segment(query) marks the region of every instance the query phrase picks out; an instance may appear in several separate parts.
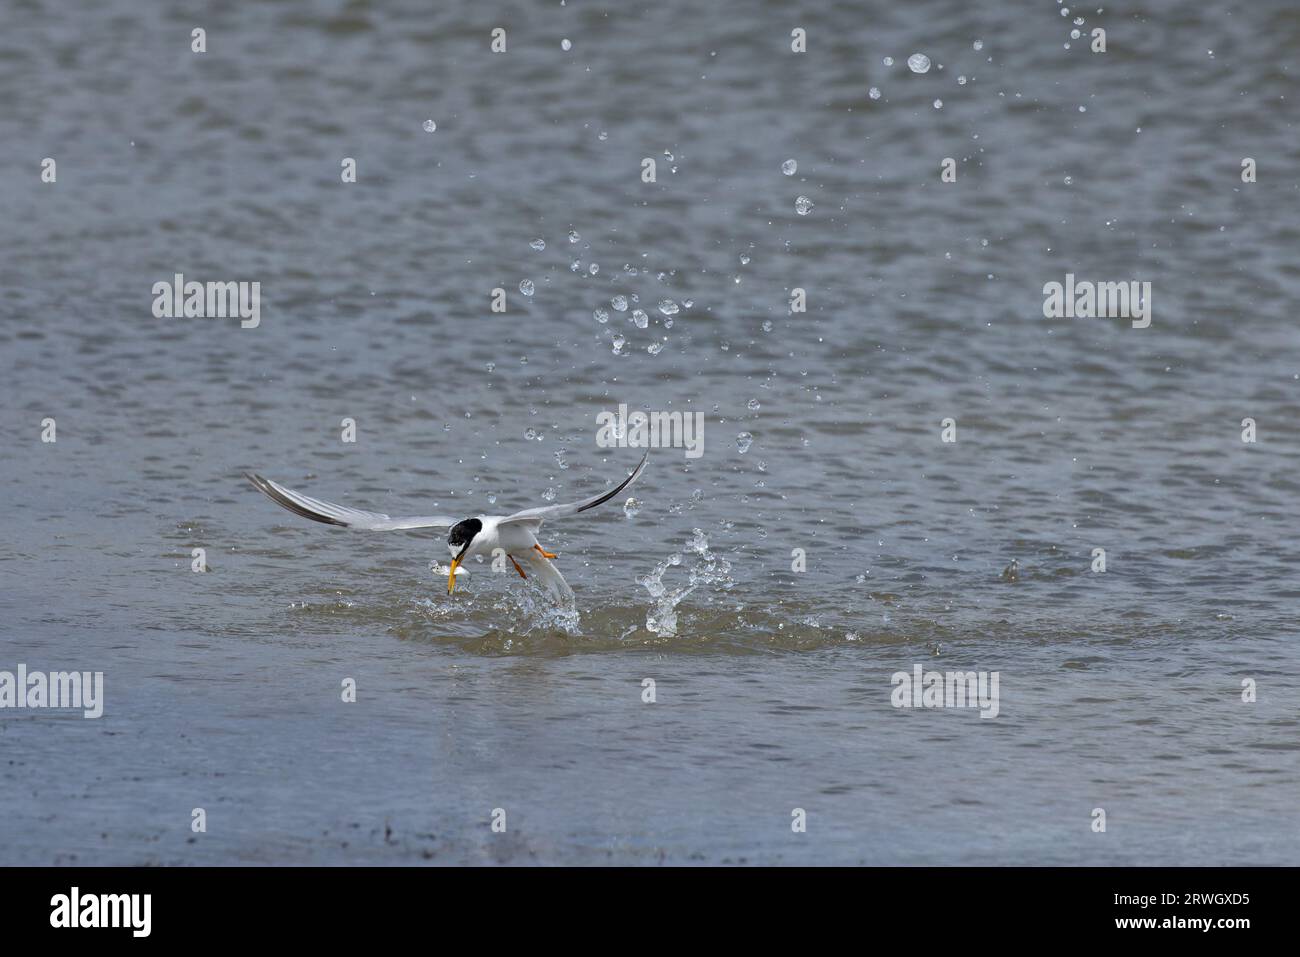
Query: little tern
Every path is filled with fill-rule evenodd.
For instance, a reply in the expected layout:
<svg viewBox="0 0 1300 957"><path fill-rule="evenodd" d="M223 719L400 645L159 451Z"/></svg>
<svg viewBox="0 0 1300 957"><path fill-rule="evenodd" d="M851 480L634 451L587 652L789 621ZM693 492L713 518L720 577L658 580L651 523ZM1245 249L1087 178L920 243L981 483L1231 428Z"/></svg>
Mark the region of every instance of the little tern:
<svg viewBox="0 0 1300 957"><path fill-rule="evenodd" d="M282 507L310 520L331 525L377 531L428 528L449 528L448 548L452 558L448 582L448 595L454 592L457 569L468 557L491 556L500 548L523 579L528 577L520 563L524 563L554 597L572 598L572 591L563 577L550 560L558 556L542 548L536 536L543 522L579 514L607 502L626 489L641 475L648 461L648 451L631 474L614 489L577 502L526 509L507 516L480 515L463 519L442 515L393 517L386 514L356 509L317 499L285 487L254 473L245 475L256 488Z"/></svg>

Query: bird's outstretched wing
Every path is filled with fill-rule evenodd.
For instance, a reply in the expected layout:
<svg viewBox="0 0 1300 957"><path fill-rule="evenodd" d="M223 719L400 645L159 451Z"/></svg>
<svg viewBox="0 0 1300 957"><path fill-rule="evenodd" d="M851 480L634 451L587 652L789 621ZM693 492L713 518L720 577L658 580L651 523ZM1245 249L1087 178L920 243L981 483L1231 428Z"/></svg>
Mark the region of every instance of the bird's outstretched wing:
<svg viewBox="0 0 1300 957"><path fill-rule="evenodd" d="M579 502L539 507L520 511L502 519L500 523L529 522L539 525L544 521L575 515L604 503L617 495L633 483L643 471L648 461L648 451L629 477L615 488Z"/></svg>
<svg viewBox="0 0 1300 957"><path fill-rule="evenodd" d="M246 473L246 477L256 488L282 507L303 517L326 524L370 530L394 530L433 527L450 527L458 523L456 518L444 516L418 516L392 517L386 514L360 510L316 499L282 486L256 474Z"/></svg>

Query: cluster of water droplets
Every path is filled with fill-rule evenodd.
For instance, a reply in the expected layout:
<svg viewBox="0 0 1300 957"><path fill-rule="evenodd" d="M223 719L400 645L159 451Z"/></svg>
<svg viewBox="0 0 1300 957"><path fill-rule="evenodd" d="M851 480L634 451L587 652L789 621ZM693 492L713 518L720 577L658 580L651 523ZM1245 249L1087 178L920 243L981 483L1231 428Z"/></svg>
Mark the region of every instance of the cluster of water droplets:
<svg viewBox="0 0 1300 957"><path fill-rule="evenodd" d="M677 605L699 588L727 590L735 583L730 574L730 562L710 550L707 537L701 529L695 528L691 539L682 551L675 553L656 565L653 571L639 580L652 597L653 603L647 611L646 630L662 637L673 637L677 635L678 621ZM674 589L664 582L664 576L669 570L685 566L687 573L687 582Z"/></svg>
<svg viewBox="0 0 1300 957"><path fill-rule="evenodd" d="M667 297L660 299L656 307L658 317L640 306L641 300L639 294L615 294L609 301L609 307L616 313L626 315L626 320L638 330L648 330L652 324L660 325L666 331L674 326L674 316L678 315L683 307L689 308L694 302L688 299L679 304L676 300ZM611 338L612 351L616 355L629 355L625 348L628 343L627 335L621 332L613 332ZM661 336L646 345L645 350L649 355L657 355L663 348L666 342L666 336ZM601 324L609 323L611 312L603 306L598 306L592 315ZM629 266L624 266L625 272L632 276L638 275L638 271ZM664 279L664 273L658 277Z"/></svg>
<svg viewBox="0 0 1300 957"><path fill-rule="evenodd" d="M907 57L906 64L911 73L922 75L929 73L933 65L931 58L926 53L916 52ZM868 95L871 100L879 100L883 96L880 88L872 85L868 90ZM959 86L965 86L971 78L963 74L958 76L956 81ZM893 67L895 63L893 56L885 56L882 61L885 67ZM973 50L977 52L983 51L983 40L975 40L972 45ZM943 108L943 100L936 98L933 102L933 107L938 110ZM942 72L945 68L941 62L937 69ZM1083 18L1077 18L1075 22L1081 24ZM1073 34L1076 39L1078 35L1077 29Z"/></svg>
<svg viewBox="0 0 1300 957"><path fill-rule="evenodd" d="M593 317L598 324L608 327L609 341L614 354L622 356L632 354L629 345L629 330L610 323L621 315L636 330L649 330L652 325L659 325L664 331L672 329L676 315L695 304L689 299L679 301L670 297L660 297L655 306L642 308L640 296L634 292L616 293L593 309ZM571 272L595 278L601 271L599 263L585 263L579 258L571 261L569 267ZM627 263L622 268L621 273L616 273L613 281L634 280L642 276L644 271ZM645 352L651 355L659 355L667 341L667 336L660 334L645 345ZM537 292L533 279L524 278L519 283L519 290L524 296L531 297ZM528 243L535 252L544 252L547 248L546 240L540 236ZM583 240L577 229L570 229L566 235L570 247L578 244ZM675 273L659 272L655 277L661 282L669 282Z"/></svg>
<svg viewBox="0 0 1300 957"><path fill-rule="evenodd" d="M1084 26L1086 22L1085 18L1081 16L1075 16L1072 21L1073 27L1069 32L1069 40L1079 40L1082 36L1082 32L1079 28ZM1062 6L1060 10L1060 15L1067 18L1071 15L1071 9L1067 6ZM1071 49L1071 44L1068 40L1063 43L1064 49ZM1058 5L1063 4L1064 0L1057 0ZM1099 8L1098 13L1103 12Z"/></svg>

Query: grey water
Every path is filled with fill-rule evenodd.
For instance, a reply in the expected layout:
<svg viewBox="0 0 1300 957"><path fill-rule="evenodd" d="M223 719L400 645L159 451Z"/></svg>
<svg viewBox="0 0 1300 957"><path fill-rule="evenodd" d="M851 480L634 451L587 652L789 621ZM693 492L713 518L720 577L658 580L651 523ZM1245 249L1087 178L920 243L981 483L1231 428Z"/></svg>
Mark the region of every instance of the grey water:
<svg viewBox="0 0 1300 957"><path fill-rule="evenodd" d="M425 4L415 0L191 5L7 1L0 16L0 669L104 672L104 716L0 708L0 864L1294 864L1300 860L1297 493L1300 446L1297 81L1300 13L1289 3L1035 3ZM597 415L619 407L704 414L703 455L661 447L628 497L541 529L577 596L573 615L485 561L447 596L445 533L332 529L279 510L242 479L250 469L318 498L389 513L499 513L591 496L631 471L641 451L597 445ZM1043 316L1044 284L1077 280L1151 282L1151 323ZM999 709L894 707L893 675L916 667L999 674ZM154 284L186 280L260 282L261 319L154 317Z"/></svg>

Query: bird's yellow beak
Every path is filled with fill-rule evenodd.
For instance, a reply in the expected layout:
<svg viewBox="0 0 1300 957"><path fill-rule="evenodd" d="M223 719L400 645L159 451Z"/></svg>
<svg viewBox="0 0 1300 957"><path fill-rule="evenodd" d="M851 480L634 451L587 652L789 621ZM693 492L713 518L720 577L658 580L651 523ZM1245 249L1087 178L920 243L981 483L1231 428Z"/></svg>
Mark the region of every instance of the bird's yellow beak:
<svg viewBox="0 0 1300 957"><path fill-rule="evenodd" d="M456 571L461 561L462 556L458 556L452 559L450 570L448 585L448 595L452 595L454 591Z"/></svg>

